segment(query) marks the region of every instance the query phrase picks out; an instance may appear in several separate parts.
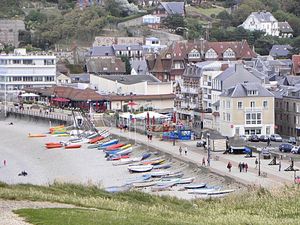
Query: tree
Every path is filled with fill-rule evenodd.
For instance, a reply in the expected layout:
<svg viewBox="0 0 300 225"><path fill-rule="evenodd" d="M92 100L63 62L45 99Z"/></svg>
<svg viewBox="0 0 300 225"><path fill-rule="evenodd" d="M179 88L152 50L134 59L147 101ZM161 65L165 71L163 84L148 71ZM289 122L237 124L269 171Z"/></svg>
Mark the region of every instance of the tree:
<svg viewBox="0 0 300 225"><path fill-rule="evenodd" d="M228 27L231 26L232 20L232 16L225 10L221 12L217 15L217 17L216 18L220 20L220 25L224 27Z"/></svg>
<svg viewBox="0 0 300 225"><path fill-rule="evenodd" d="M168 28L172 30L175 30L180 27L183 28L186 26L183 16L182 16L178 14L173 14L175 15L170 15L166 18L163 20L163 24Z"/></svg>
<svg viewBox="0 0 300 225"><path fill-rule="evenodd" d="M269 52L274 44L278 44L278 42L271 36L263 36L259 38L259 39L255 41L255 46L256 52L262 55L268 55L269 53Z"/></svg>
<svg viewBox="0 0 300 225"><path fill-rule="evenodd" d="M125 63L126 74L131 74L131 72L132 68L128 57L126 56L121 56L121 60Z"/></svg>
<svg viewBox="0 0 300 225"><path fill-rule="evenodd" d="M300 36L299 36L297 37L295 39L294 38L292 42L293 52L292 50L293 54L300 54Z"/></svg>

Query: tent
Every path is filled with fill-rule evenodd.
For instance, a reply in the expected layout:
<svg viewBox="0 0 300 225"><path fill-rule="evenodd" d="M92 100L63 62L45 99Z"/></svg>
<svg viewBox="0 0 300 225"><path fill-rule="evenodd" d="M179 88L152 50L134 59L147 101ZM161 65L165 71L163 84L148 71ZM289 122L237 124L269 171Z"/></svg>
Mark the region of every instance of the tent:
<svg viewBox="0 0 300 225"><path fill-rule="evenodd" d="M38 97L39 95L32 93L25 93L20 95L22 97Z"/></svg>
<svg viewBox="0 0 300 225"><path fill-rule="evenodd" d="M156 112L150 111L146 112L145 112L135 115L136 120L137 119L139 119L143 120L147 118L152 118L154 117L156 119L166 119L170 117L167 116Z"/></svg>
<svg viewBox="0 0 300 225"><path fill-rule="evenodd" d="M121 114L118 116L125 119L129 119L134 118L137 116L129 112L126 112Z"/></svg>

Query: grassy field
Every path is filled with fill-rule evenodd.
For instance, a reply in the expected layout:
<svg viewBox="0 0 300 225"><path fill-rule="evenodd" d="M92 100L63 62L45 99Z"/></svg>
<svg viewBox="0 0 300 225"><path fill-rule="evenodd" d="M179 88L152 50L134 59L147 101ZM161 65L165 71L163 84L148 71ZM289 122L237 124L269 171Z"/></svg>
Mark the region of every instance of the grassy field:
<svg viewBox="0 0 300 225"><path fill-rule="evenodd" d="M255 189L249 189L248 193L232 195L222 199L214 199L186 201L168 197L160 197L134 191L126 193L114 194L109 194L94 186L90 186L86 187L78 185L68 184L55 184L48 187L35 186L31 185L12 185L0 184L0 198L5 199L18 200L46 201L72 204L76 206L86 208L68 209L25 209L17 210L16 213L23 217L32 224L47 225L76 224L111 224L115 225L140 224L167 224L177 225L193 224L197 225L202 224L234 225L247 224L270 224L274 225L285 224L299 224L300 212L300 191L298 186L286 187L276 190L269 191L261 188Z"/></svg>
<svg viewBox="0 0 300 225"><path fill-rule="evenodd" d="M221 12L225 10L225 8L219 7L208 8L204 8L198 7L189 6L187 7L186 8L187 15L192 14L199 14L204 15L210 17L214 14L215 16L217 15Z"/></svg>

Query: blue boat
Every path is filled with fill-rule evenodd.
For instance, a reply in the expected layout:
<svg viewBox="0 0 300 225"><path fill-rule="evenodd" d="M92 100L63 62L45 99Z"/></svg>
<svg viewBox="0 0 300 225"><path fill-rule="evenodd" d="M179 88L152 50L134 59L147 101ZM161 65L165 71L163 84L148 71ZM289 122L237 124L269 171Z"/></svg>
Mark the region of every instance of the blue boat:
<svg viewBox="0 0 300 225"><path fill-rule="evenodd" d="M130 185L125 185L121 186L114 186L106 188L105 187L105 191L109 192L110 193L115 193L128 191L130 190L132 186Z"/></svg>
<svg viewBox="0 0 300 225"><path fill-rule="evenodd" d="M100 144L98 147L99 150L105 149L107 147L118 143L120 141L118 139L114 139L112 140L111 140L107 142Z"/></svg>

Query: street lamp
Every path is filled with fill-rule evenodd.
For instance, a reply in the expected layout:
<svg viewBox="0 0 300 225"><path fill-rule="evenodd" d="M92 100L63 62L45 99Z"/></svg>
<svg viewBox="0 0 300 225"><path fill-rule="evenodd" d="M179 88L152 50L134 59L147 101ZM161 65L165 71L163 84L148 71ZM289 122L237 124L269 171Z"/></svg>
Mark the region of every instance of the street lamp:
<svg viewBox="0 0 300 225"><path fill-rule="evenodd" d="M207 133L207 140L208 152L207 161L209 167L210 165L210 133Z"/></svg>
<svg viewBox="0 0 300 225"><path fill-rule="evenodd" d="M258 176L261 176L261 152L259 152L259 156L258 165Z"/></svg>

